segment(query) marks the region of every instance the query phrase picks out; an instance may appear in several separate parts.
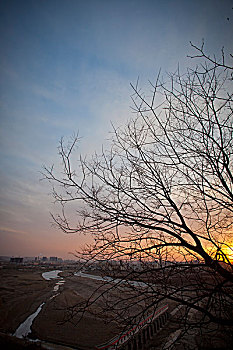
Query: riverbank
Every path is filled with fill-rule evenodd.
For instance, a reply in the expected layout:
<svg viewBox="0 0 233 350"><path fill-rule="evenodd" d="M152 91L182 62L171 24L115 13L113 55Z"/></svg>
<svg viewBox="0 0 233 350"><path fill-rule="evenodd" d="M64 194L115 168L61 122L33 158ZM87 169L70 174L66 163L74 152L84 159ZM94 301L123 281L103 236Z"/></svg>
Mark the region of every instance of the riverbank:
<svg viewBox="0 0 233 350"><path fill-rule="evenodd" d="M98 303L90 309L90 313L88 311L80 321L80 315L75 313L75 305L80 305L90 297L96 288L101 286L101 282L82 277L68 276L65 283L59 290L60 294L54 298L47 301L39 315L35 319L32 326L32 333L33 337L46 341L54 343L61 344L73 347L77 349L94 349L96 345L108 340L117 334L119 330L114 322L110 324L104 316L102 318L97 317L98 309ZM71 313L67 313L68 309ZM72 318L68 318L72 315Z"/></svg>
<svg viewBox="0 0 233 350"><path fill-rule="evenodd" d="M6 350L25 350L23 349L32 350L44 350L47 349L40 344L41 343L33 343L25 339L19 339L17 338L4 333L1 333L0 331L0 348Z"/></svg>
<svg viewBox="0 0 233 350"><path fill-rule="evenodd" d="M111 307L106 304L106 299L102 295L103 291L108 287L104 285L101 277L83 274L78 274L74 275L72 271L61 271L57 277L58 272L54 271L44 274L45 270L39 269L31 270L19 268L0 269L0 277L4 282L0 289L0 295L2 307L0 313L1 320L0 327L1 332L14 334L19 333L18 327L24 325L28 316L33 316L40 305L42 305L40 311L33 320L29 330L31 330L31 334L25 333L32 339L39 339L43 346L48 343L48 349L61 349L70 348L92 350L98 345L108 341L120 333L124 325L115 322ZM115 301L119 299L120 294L124 293L126 298L134 298L133 292L122 283L117 291L111 290L106 295L109 303L114 305ZM80 315L75 312L85 304L88 299L97 298L97 302L90 306L87 311L80 320ZM55 274L58 279L50 280L48 279ZM140 302L137 306L132 307L131 312L136 312L133 308L139 306ZM99 313L103 308L105 308L105 312ZM19 341L15 337L16 344Z"/></svg>
<svg viewBox="0 0 233 350"><path fill-rule="evenodd" d="M15 269L0 269L0 276L1 281L0 290L0 332L13 334L21 323L30 315L37 310L40 305L52 295L52 286L54 285L54 281L46 281L42 278L40 270L26 270L14 268Z"/></svg>
<svg viewBox="0 0 233 350"><path fill-rule="evenodd" d="M38 348L39 344L35 344L12 337L20 325L31 315L36 312L40 305L45 303L37 316L33 321L31 329L32 333L28 335L35 339L50 343L53 349L65 348L67 345L76 349L93 349L95 345L107 340L116 334L116 329L107 323L103 316L101 320L92 314L86 315L78 325L74 324L77 320L76 318L71 322L62 323L67 314L67 306L72 306L83 301L92 294L100 282L85 278L81 278L76 277L69 271L60 273L64 278L65 283L59 285L59 290L55 289L57 284L62 282L57 280L47 280L43 278L42 274L45 270L37 269L24 269L10 266L5 269L0 269L0 277L2 282L0 288L0 331L3 335L2 342L8 342L10 347L14 348L14 342L17 348L26 347Z"/></svg>
<svg viewBox="0 0 233 350"><path fill-rule="evenodd" d="M118 324L114 321L110 322L113 318L111 303L119 299L119 293L132 300L133 295L130 286L133 285L143 289L145 285L134 281L128 281L128 288L125 282L119 283L118 291L110 290L104 298L100 294L108 287L103 285L103 279L97 274L93 275L82 273L78 273L74 275L74 271L54 271L44 274L45 269L24 269L15 267L15 268L0 269L1 284L0 289L0 333L0 346L4 349L26 349L81 350L93 350L95 346L110 340L121 331ZM177 319L173 316L162 330L153 337L145 346L145 350L152 349L160 350L163 344L169 344L181 331L180 319L184 316L179 314ZM23 322L43 304L43 306L32 323L30 337L41 340L37 343L11 336ZM204 349L203 344L210 344L216 334L214 344L224 344L226 350L226 341L221 339L221 334L217 336L216 332L212 333L210 340L206 341L208 334L204 337L197 332L197 334L187 334L185 346L195 340L195 345L201 343L197 348ZM90 307L81 320L76 312L88 299L93 297L97 298L97 302ZM169 302L169 310L172 317L174 307L174 303ZM176 350L184 350L182 343ZM106 312L100 313L104 305ZM212 344L208 349L215 349ZM50 280L51 276L58 278ZM135 306L140 307L140 301ZM134 303L137 298L135 294Z"/></svg>

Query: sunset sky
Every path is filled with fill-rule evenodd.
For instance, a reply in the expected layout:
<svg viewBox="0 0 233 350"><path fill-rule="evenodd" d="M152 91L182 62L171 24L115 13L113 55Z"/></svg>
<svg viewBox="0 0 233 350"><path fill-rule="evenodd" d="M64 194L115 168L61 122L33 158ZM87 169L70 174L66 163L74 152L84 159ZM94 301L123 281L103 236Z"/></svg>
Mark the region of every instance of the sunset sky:
<svg viewBox="0 0 233 350"><path fill-rule="evenodd" d="M183 72L189 64L195 64L186 56L193 53L189 41L198 45L205 39L207 52L220 56L222 45L227 53L233 52L233 1L227 0L94 0L1 0L0 5L0 152L1 203L0 238L0 255L18 256L53 255L73 258L68 253L73 252L85 242L85 237L66 235L51 225L50 211L57 212L52 203L49 184L41 180L42 165L60 164L57 152L58 142L63 135L67 139L78 130L81 137L80 152L87 155L99 150L109 136L112 123L119 126L131 116L130 83L136 82L138 75L142 86L147 86L147 81L155 79L160 68L163 73L174 71L179 63Z"/></svg>

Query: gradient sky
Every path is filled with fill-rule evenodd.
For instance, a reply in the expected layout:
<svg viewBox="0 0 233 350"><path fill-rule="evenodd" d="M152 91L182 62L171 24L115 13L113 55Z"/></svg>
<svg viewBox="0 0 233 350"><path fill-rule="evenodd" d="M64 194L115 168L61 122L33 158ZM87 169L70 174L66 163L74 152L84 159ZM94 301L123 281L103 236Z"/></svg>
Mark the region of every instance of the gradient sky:
<svg viewBox="0 0 233 350"><path fill-rule="evenodd" d="M227 53L233 52L233 1L225 0L179 0L62 0L0 0L0 163L0 199L0 255L29 256L39 255L67 257L84 243L86 237L78 236L68 236L51 226L50 211L54 211L50 189L46 182L40 181L42 165L60 164L56 149L61 136L68 138L77 130L82 137L80 148L81 153L90 154L101 147L111 130L111 122L119 126L130 117L130 82L135 82L140 77L141 85L146 87L148 79L153 80L160 69L164 72L174 71L179 63L183 70L191 63L187 56L192 53L189 41L199 45L204 37L208 53L219 55L223 45Z"/></svg>

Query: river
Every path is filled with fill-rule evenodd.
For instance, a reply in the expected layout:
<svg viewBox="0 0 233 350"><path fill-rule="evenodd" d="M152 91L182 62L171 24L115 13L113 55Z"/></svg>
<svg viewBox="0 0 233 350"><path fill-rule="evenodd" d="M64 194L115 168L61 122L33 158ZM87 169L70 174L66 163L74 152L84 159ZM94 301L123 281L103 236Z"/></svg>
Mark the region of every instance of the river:
<svg viewBox="0 0 233 350"><path fill-rule="evenodd" d="M15 336L18 338L22 338L27 337L30 332L31 332L31 328L33 320L35 319L42 309L42 308L45 303L44 301L37 309L36 311L26 318L26 320L22 323L20 325L16 330L13 336ZM55 285L53 289L54 292L58 292L60 286L65 283L65 281L61 276L60 278L59 273L63 271L59 270L52 270L54 271L50 271L42 273L42 277L46 280L58 279L59 277L59 280ZM55 294L54 294L49 298L51 299L57 296L59 293Z"/></svg>
<svg viewBox="0 0 233 350"><path fill-rule="evenodd" d="M74 276L92 279L107 282L118 284L126 284L136 287L143 287L141 288L149 287L149 285L143 282L139 282L135 281L119 279L114 279L110 277L106 276L103 277L95 275L87 274L80 271L75 273L74 272ZM33 320L35 319L42 309L45 302L43 302L34 313L27 317L27 319L18 327L13 335L19 338L23 338L29 336L27 335L31 332L31 328ZM50 299L56 298L55 297L60 294L58 293L59 287L65 283L65 282L64 278L59 276L59 273L63 271L60 270L54 270L42 273L42 277L46 280L59 279L56 283L52 291L57 293L52 295Z"/></svg>
<svg viewBox="0 0 233 350"><path fill-rule="evenodd" d="M152 286L154 285L147 284L147 283L130 280L118 279L119 278L114 279L110 277L106 276L102 277L102 276L87 274L80 271L73 274L76 275L74 276L88 278L101 281L107 282L111 282L117 284L127 284L136 287L141 287L143 288Z"/></svg>

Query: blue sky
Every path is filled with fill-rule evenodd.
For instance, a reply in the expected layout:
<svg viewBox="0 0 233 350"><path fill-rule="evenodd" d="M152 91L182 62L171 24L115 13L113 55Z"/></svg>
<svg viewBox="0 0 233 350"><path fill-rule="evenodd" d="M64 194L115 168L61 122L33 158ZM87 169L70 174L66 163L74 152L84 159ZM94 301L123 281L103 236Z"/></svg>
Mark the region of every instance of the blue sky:
<svg viewBox="0 0 233 350"><path fill-rule="evenodd" d="M47 183L40 181L42 165L59 164L57 149L59 139L63 136L69 138L73 133L78 131L82 137L80 151L85 154L90 154L101 147L111 130L111 122L117 125L123 124L130 116L130 82L135 82L140 77L141 85L146 87L148 79L153 80L160 69L164 72L174 71L179 63L183 70L192 63L186 56L192 53L189 41L199 45L204 38L208 53L218 55L223 45L227 54L233 51L233 1L225 0L194 1L184 0L143 1L135 0L95 0L77 1L69 0L1 0L0 5L0 158L1 165L0 172L1 181L0 194L0 255L56 255L66 257L68 252L79 248L85 238L78 236L67 236L52 227L49 211L53 210L52 199L49 195L50 189Z"/></svg>

